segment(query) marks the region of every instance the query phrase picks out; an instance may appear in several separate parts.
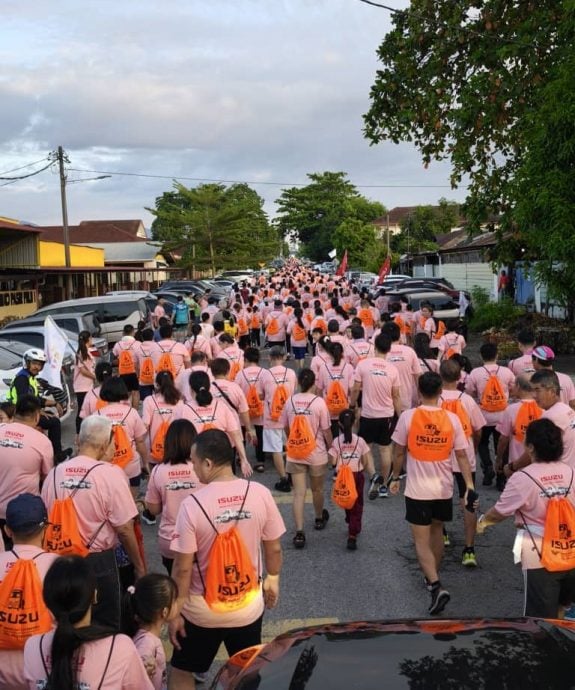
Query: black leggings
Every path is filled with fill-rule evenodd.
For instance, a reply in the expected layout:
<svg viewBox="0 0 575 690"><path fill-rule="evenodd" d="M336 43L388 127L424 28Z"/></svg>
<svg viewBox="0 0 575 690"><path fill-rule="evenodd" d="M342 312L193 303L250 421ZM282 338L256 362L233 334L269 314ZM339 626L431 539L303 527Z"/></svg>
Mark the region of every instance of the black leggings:
<svg viewBox="0 0 575 690"><path fill-rule="evenodd" d="M41 414L38 425L42 430L47 431L48 437L53 447L56 462L57 456L61 455L62 451L61 438L61 425L60 421L57 417L50 415L45 415Z"/></svg>
<svg viewBox="0 0 575 690"><path fill-rule="evenodd" d="M81 409L87 393L85 392L76 392L77 413L76 418L76 432L78 435L80 428L81 424L83 420L80 416Z"/></svg>

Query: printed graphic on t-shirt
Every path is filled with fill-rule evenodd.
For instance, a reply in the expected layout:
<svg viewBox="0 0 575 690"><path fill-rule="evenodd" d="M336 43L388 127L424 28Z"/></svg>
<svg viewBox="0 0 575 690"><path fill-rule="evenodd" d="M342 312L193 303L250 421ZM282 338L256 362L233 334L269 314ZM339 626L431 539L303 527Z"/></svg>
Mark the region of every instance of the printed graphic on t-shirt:
<svg viewBox="0 0 575 690"><path fill-rule="evenodd" d="M217 524L225 524L233 521L237 521L245 519L252 519L252 514L250 511L244 510L226 509L219 515L215 517L214 522Z"/></svg>

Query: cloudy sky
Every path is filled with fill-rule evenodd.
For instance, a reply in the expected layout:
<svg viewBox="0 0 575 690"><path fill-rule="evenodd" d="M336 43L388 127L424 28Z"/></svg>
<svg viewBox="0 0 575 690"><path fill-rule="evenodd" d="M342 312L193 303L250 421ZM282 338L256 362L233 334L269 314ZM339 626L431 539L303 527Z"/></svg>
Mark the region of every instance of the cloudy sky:
<svg viewBox="0 0 575 690"><path fill-rule="evenodd" d="M387 144L371 147L362 136L362 115L369 108L369 91L377 68L376 49L390 26L390 13L355 0L11 0L3 0L0 33L0 173L20 175L41 167L42 163L10 173L5 172L40 160L61 144L68 153L72 168L163 176L158 178L115 175L111 178L68 186L69 223L87 219L142 218L148 226L152 218L146 210L177 178L191 186L207 180L247 181L264 197L271 216L282 187L305 182L307 172L346 171L363 194L390 207L435 202L442 196L461 201L464 192L449 189L447 165L434 164L426 171L412 146ZM58 175L49 170L35 177L0 187L0 215L48 225L61 223ZM69 171L70 181L100 174ZM392 7L405 8L408 0L387 0Z"/></svg>

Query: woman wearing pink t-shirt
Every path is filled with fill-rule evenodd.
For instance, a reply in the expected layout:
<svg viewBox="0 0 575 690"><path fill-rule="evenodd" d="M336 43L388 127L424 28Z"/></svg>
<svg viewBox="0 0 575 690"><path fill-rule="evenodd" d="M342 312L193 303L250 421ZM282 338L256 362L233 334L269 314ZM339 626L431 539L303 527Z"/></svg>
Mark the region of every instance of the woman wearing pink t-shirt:
<svg viewBox="0 0 575 690"><path fill-rule="evenodd" d="M168 371L160 371L155 378L155 392L143 401L142 420L147 428L151 462L156 463L163 461L162 439L158 435L164 422L170 422L175 419L183 404L181 394L175 386L172 374Z"/></svg>
<svg viewBox="0 0 575 690"><path fill-rule="evenodd" d="M214 400L210 390L210 379L207 373L200 371L194 371L189 377L190 392L192 400L185 402L178 414L180 418L186 419L192 422L198 433L211 428L216 428L226 432L240 459L240 467L244 477L251 476L253 470L247 458L238 415L222 400Z"/></svg>
<svg viewBox="0 0 575 690"><path fill-rule="evenodd" d="M557 497L566 498L575 508L575 485L573 468L560 460L563 454L562 432L550 419L542 418L530 423L525 433L525 447L530 459L530 464L522 470L511 474L497 503L478 519L477 532L482 535L486 528L513 516L519 529L513 550L516 563L521 563L524 574L525 591L523 616L559 619L561 610L575 601L575 568L558 571L550 571L541 564L542 538L545 530L546 516L550 501ZM570 539L566 539L565 544L566 549Z"/></svg>
<svg viewBox="0 0 575 690"><path fill-rule="evenodd" d="M296 532L293 541L295 548L304 548L306 541L304 530L304 513L307 482L306 478L309 474L315 517L314 529L323 530L329 518L329 513L324 507L324 482L328 461L327 451L333 441L329 412L325 402L321 397L315 394L315 375L311 369L304 368L299 372L298 379L300 390L287 401L282 412L281 421L288 437L286 472L291 475L293 484L293 510ZM291 456L289 448L291 428L297 416L304 416L315 442L315 447L304 459Z"/></svg>
<svg viewBox="0 0 575 690"><path fill-rule="evenodd" d="M197 434L194 425L186 419L177 419L171 423L165 439L164 452L164 461L153 468L148 483L145 499L146 509L154 516L162 514L158 532L158 549L167 572L171 575L174 554L169 548L179 507L183 500L203 486L199 481L195 473L191 459L191 448Z"/></svg>
<svg viewBox="0 0 575 690"><path fill-rule="evenodd" d="M316 379L316 387L318 394L321 394L327 405L330 412L332 435L337 436L339 432L339 415L342 409L335 410L330 396L332 393L332 383L337 381L341 386L346 397L343 408L348 408L350 391L353 381L354 371L352 366L346 362L343 356L344 352L343 347L340 342L332 342L328 348L329 358L319 369Z"/></svg>
<svg viewBox="0 0 575 690"><path fill-rule="evenodd" d="M134 643L127 635L113 634L106 628L92 626L91 621L92 606L97 597L95 577L87 560L78 556L65 556L57 559L45 575L43 590L44 599L56 622L55 630L45 634L31 637L26 643L24 650L24 674L30 690L48 687L65 690L85 687L106 690L154 690Z"/></svg>
<svg viewBox="0 0 575 690"><path fill-rule="evenodd" d="M100 394L101 386L106 379L110 378L113 374L113 370L112 365L108 362L97 362L95 369L95 381L98 385L90 390L84 399L79 413L82 420L97 412L100 409L107 403L100 398Z"/></svg>
<svg viewBox="0 0 575 690"><path fill-rule="evenodd" d="M78 350L76 354L75 363L73 370L73 388L76 395L77 404L76 427L76 433L79 433L79 431L82 419L80 414L83 403L87 393L92 389L96 379L95 372L95 361L90 352L90 348L92 344L92 337L89 331L80 331L78 338Z"/></svg>
<svg viewBox="0 0 575 690"><path fill-rule="evenodd" d="M191 328L191 337L184 343L191 356L195 352L199 351L204 353L207 358L211 358L211 348L209 340L202 334L202 329L200 324L193 324Z"/></svg>

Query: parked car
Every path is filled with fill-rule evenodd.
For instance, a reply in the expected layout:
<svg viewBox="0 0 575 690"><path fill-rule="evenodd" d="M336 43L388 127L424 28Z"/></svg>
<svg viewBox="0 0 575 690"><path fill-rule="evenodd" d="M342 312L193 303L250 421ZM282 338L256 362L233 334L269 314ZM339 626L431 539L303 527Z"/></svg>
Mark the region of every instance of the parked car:
<svg viewBox="0 0 575 690"><path fill-rule="evenodd" d="M6 328L0 330L0 343L3 341L18 340L25 343L30 347L45 349L44 323L40 325L28 325L23 323L20 327ZM91 353L95 359L108 361L110 356L109 347L107 341L103 338L93 337ZM68 339L68 345L67 350L74 360L78 349L78 334L61 328L62 331Z"/></svg>
<svg viewBox="0 0 575 690"><path fill-rule="evenodd" d="M131 291L112 291L106 292L106 296L115 296L140 297L144 299L147 305L150 312L153 311L157 303L157 299L151 292L144 290L135 290Z"/></svg>
<svg viewBox="0 0 575 690"><path fill-rule="evenodd" d="M411 305L414 312L419 309L421 302L430 302L434 309L434 317L442 320L459 318L459 304L449 295L440 291L412 291L408 290L402 291L395 290L386 293L391 302L398 301L404 302Z"/></svg>
<svg viewBox="0 0 575 690"><path fill-rule="evenodd" d="M39 309L35 314L41 315L75 312L84 313L89 310L93 310L96 314L101 327L101 336L105 338L110 346L122 337L123 327L128 324L137 327L139 321L148 319L148 307L144 298L138 295L131 296L117 295L115 296L104 296L74 299L56 303Z"/></svg>
<svg viewBox="0 0 575 690"><path fill-rule="evenodd" d="M566 621L531 618L512 619L389 621L366 621L309 627L282 634L269 643L247 649L231 657L218 673L211 687L216 690L274 690L291 688L301 690L348 690L352 688L375 690L382 688L413 688L482 690L519 688L526 690L572 687L575 670L575 624Z"/></svg>
<svg viewBox="0 0 575 690"><path fill-rule="evenodd" d="M61 328L77 335L82 331L87 331L91 333L93 337L99 337L101 330L95 311L90 311L83 313L65 313L52 315L54 322ZM5 325L2 330L17 328L24 326L43 326L46 316L33 315L15 320Z"/></svg>
<svg viewBox="0 0 575 690"><path fill-rule="evenodd" d="M6 400L13 378L23 366L23 354L31 347L28 343L17 340L1 340L0 345L0 400ZM68 352L64 358L61 372L62 382L62 393L57 397L62 407L62 414L60 418L63 422L70 414L72 410L71 400L73 399L72 389L72 368L74 359ZM49 387L40 374L38 378L40 384L46 392Z"/></svg>
<svg viewBox="0 0 575 690"><path fill-rule="evenodd" d="M417 288L421 290L440 290L458 299L460 291L456 289L450 281L442 278L411 278L401 282L395 286L397 289L410 288ZM465 296L469 301L471 298L468 292L464 291Z"/></svg>

